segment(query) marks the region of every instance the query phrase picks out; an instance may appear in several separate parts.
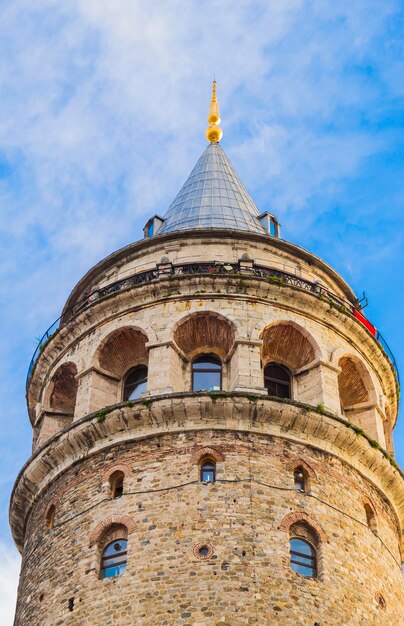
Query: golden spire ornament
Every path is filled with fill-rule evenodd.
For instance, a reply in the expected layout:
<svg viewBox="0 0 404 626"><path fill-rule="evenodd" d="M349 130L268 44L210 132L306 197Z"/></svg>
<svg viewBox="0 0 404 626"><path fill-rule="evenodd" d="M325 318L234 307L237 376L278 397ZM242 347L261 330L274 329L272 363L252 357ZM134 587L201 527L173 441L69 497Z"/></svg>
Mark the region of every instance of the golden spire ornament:
<svg viewBox="0 0 404 626"><path fill-rule="evenodd" d="M216 92L216 80L214 80L212 90L212 97L209 112L208 120L209 126L207 129L205 134L208 141L212 143L218 143L222 137L223 133L222 129L217 125L221 122L219 111L219 106L217 101Z"/></svg>

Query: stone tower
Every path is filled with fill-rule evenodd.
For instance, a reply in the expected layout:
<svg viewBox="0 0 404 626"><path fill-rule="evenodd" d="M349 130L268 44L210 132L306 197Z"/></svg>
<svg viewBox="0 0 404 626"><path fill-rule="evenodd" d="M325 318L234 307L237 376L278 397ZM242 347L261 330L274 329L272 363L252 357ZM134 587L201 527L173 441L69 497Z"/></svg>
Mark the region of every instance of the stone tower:
<svg viewBox="0 0 404 626"><path fill-rule="evenodd" d="M396 370L373 326L365 319L353 291L333 269L311 253L280 238L278 221L271 213L258 211L220 145L219 111L214 88L207 133L209 144L164 217L155 216L146 223L143 239L112 254L90 270L72 291L57 327L50 330L33 359L27 383L28 408L33 427L33 453L16 480L9 512L13 534L23 557L15 626L236 626L246 624L292 626L398 626L404 624L404 589L401 562L404 521L404 479L393 458L392 432L397 415L398 387Z"/></svg>

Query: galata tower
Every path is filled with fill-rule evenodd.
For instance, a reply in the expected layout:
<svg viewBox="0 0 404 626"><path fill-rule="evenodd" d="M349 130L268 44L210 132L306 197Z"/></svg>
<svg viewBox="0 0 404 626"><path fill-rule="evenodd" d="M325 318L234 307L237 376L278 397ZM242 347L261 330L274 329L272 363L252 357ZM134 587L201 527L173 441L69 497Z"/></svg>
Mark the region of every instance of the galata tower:
<svg viewBox="0 0 404 626"><path fill-rule="evenodd" d="M364 316L355 294L335 271L315 255L280 238L280 226L274 214L257 209L220 144L222 132L214 82L206 136L209 143L168 210L147 220L142 239L113 253L93 267L74 288L57 323L48 331L34 355L27 381L27 401L33 429L33 453L18 476L11 499L10 518L13 536L23 558L14 626L237 626L241 625L318 626L404 626L404 589L402 569L404 517L404 479L394 459L392 433L398 410L398 379L394 360L376 329Z"/></svg>

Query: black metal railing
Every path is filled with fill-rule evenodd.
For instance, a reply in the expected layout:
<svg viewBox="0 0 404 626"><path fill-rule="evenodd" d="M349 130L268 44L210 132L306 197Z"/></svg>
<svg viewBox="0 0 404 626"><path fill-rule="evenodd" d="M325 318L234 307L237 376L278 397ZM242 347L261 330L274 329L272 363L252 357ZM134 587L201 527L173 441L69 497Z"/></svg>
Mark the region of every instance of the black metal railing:
<svg viewBox="0 0 404 626"><path fill-rule="evenodd" d="M34 366L46 344L59 328L68 322L93 303L114 293L136 286L154 282L166 276L171 277L193 275L226 275L237 277L242 284L250 277L262 278L280 286L290 286L307 291L342 311L354 314L359 308L358 303L354 304L336 295L317 282L312 282L296 275L273 268L256 265L249 260L236 263L214 262L188 263L174 265L168 262L158 264L156 268L135 274L87 294L77 303L63 313L47 330L39 341L30 363L28 370L26 382L27 388ZM393 354L387 343L376 329L374 335L390 359L399 381L397 365Z"/></svg>

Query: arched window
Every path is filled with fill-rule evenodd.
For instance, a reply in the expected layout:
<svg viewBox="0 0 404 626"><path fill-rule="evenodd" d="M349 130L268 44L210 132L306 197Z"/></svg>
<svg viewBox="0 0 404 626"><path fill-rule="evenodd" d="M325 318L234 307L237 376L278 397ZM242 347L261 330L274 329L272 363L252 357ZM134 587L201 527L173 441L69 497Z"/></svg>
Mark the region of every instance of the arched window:
<svg viewBox="0 0 404 626"><path fill-rule="evenodd" d="M294 470L294 487L296 491L305 492L306 492L307 488L307 475L303 468L300 466Z"/></svg>
<svg viewBox="0 0 404 626"><path fill-rule="evenodd" d="M264 386L268 391L268 395L283 398L291 398L291 377L289 371L284 366L274 363L269 363L264 370Z"/></svg>
<svg viewBox="0 0 404 626"><path fill-rule="evenodd" d="M124 473L118 470L112 473L109 479L110 487L111 498L115 499L119 498L123 495L124 479Z"/></svg>
<svg viewBox="0 0 404 626"><path fill-rule="evenodd" d="M48 529L49 530L53 529L55 524L55 520L56 508L54 504L52 504L49 508L46 515L46 525Z"/></svg>
<svg viewBox="0 0 404 626"><path fill-rule="evenodd" d="M107 578L121 575L125 572L127 564L127 539L119 538L107 544L102 553L101 566L101 578Z"/></svg>
<svg viewBox="0 0 404 626"><path fill-rule="evenodd" d="M221 390L222 378L222 365L221 360L216 356L211 354L198 356L192 363L192 391L214 391Z"/></svg>
<svg viewBox="0 0 404 626"><path fill-rule="evenodd" d="M148 368L144 365L140 365L128 371L125 378L124 387L124 392L123 397L124 401L131 400L139 399L142 392L146 391L147 385Z"/></svg>
<svg viewBox="0 0 404 626"><path fill-rule="evenodd" d="M210 459L206 459L202 461L201 468L200 478L202 482L215 482L216 476L216 465L214 461Z"/></svg>
<svg viewBox="0 0 404 626"><path fill-rule="evenodd" d="M293 536L290 540L290 566L293 571L308 577L317 577L317 556L315 548L307 541Z"/></svg>
<svg viewBox="0 0 404 626"><path fill-rule="evenodd" d="M366 503L365 506L366 519L368 527L376 536L377 534L377 525L376 516L374 511L370 505Z"/></svg>

